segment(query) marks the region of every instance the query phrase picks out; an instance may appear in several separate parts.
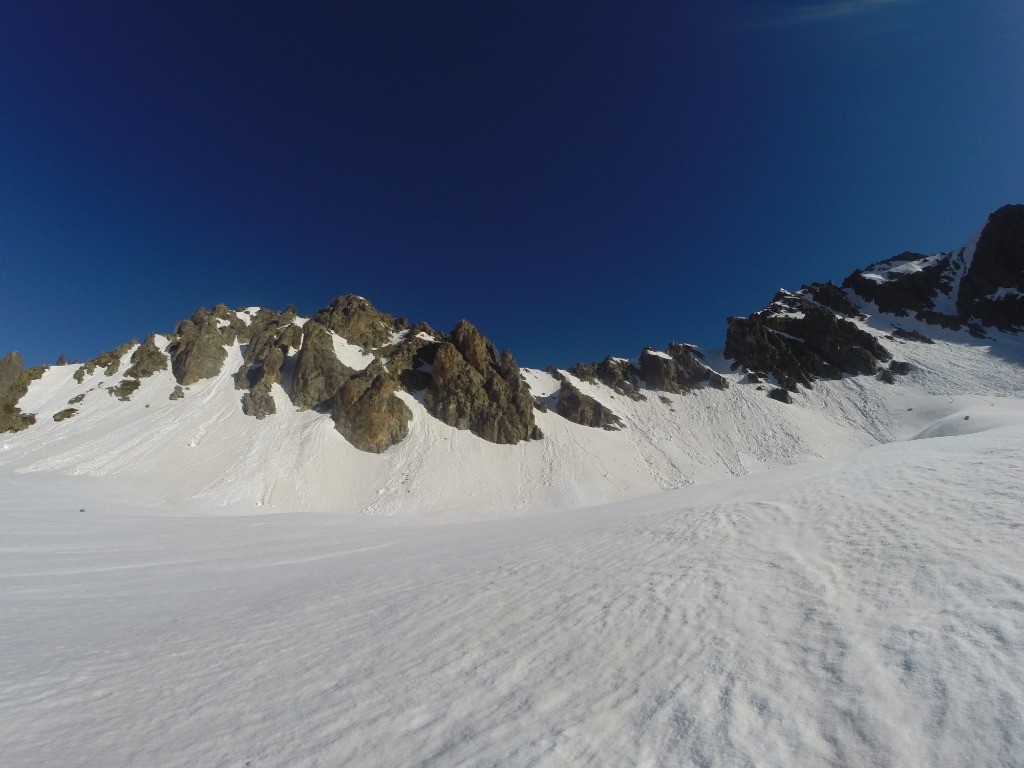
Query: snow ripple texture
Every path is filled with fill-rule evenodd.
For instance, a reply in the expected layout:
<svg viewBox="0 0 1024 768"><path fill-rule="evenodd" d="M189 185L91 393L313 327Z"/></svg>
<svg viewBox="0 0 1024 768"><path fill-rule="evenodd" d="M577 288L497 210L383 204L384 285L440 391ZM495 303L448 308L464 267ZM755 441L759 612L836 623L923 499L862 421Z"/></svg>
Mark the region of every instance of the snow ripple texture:
<svg viewBox="0 0 1024 768"><path fill-rule="evenodd" d="M1024 766L1024 427L1010 424L977 432L877 446L855 455L585 510L524 518L438 525L416 520L270 515L259 517L162 517L160 507L131 508L108 501L89 479L7 474L0 499L0 753L5 766L685 766L751 765ZM86 488L95 498L79 511Z"/></svg>

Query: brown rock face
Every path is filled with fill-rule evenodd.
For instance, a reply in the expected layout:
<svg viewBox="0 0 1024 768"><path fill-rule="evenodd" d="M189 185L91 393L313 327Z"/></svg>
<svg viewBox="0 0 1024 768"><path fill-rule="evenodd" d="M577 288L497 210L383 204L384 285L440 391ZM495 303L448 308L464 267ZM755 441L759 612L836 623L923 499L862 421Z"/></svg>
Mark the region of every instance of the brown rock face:
<svg viewBox="0 0 1024 768"><path fill-rule="evenodd" d="M80 384L84 379L85 375L93 374L97 368L103 368L105 376L115 376L120 367L121 359L127 351L135 345L135 340L117 347L112 351L105 352L90 360L75 371L74 377Z"/></svg>
<svg viewBox="0 0 1024 768"><path fill-rule="evenodd" d="M584 394L567 380L563 379L558 393L556 405L556 412L568 420L581 425L609 430L619 430L623 425L620 419L609 409L591 397Z"/></svg>
<svg viewBox="0 0 1024 768"><path fill-rule="evenodd" d="M607 357L599 363L584 364L580 363L573 366L569 369L570 373L578 378L591 383L599 381L618 393L637 401L646 400L646 396L639 391L641 375L641 370L626 360L611 357Z"/></svg>
<svg viewBox="0 0 1024 768"><path fill-rule="evenodd" d="M220 372L227 357L226 342L218 327L218 319L211 314L201 311L193 315L192 319L179 322L176 332L178 338L170 347L172 373L180 385L187 386L203 379L214 377Z"/></svg>
<svg viewBox="0 0 1024 768"><path fill-rule="evenodd" d="M331 406L336 428L354 447L367 452L380 453L402 441L407 435L412 414L407 405L395 394L399 389L398 383L391 377L379 361L374 361L367 369L358 373L344 383L331 399Z"/></svg>
<svg viewBox="0 0 1024 768"><path fill-rule="evenodd" d="M534 437L533 400L511 353L507 351L499 357L495 348L475 327L463 319L448 337L452 340L441 344L435 354L431 376L424 398L424 403L431 414L448 424L460 429L467 429L492 443L511 444Z"/></svg>
<svg viewBox="0 0 1024 768"><path fill-rule="evenodd" d="M772 373L785 389L795 392L799 383L810 388L817 377L837 379L844 373L865 375L875 373L879 363L890 360L892 356L875 338L855 325L800 295L780 292L770 307L746 318L736 317L729 318L725 355L749 370Z"/></svg>
<svg viewBox="0 0 1024 768"><path fill-rule="evenodd" d="M310 320L304 325L303 344L297 356L291 395L293 403L300 408L312 408L326 404L347 380L352 377L354 371L341 363L336 356L332 337L328 329L315 320Z"/></svg>
<svg viewBox="0 0 1024 768"><path fill-rule="evenodd" d="M651 389L675 393L690 393L705 383L716 389L726 389L729 385L726 379L703 363L699 353L692 347L672 341L664 354L645 348L639 359L641 374L644 380Z"/></svg>
<svg viewBox="0 0 1024 768"><path fill-rule="evenodd" d="M407 323L375 309L371 303L364 298L352 295L337 297L328 307L317 312L313 319L321 325L333 331L349 342L359 346L366 350L378 348L387 344L393 333L406 329Z"/></svg>
<svg viewBox="0 0 1024 768"><path fill-rule="evenodd" d="M22 412L17 406L18 401L27 393L29 383L38 376L31 371L25 371L23 359L18 352L12 351L0 359L0 432L18 432L34 424L36 420L35 415ZM35 369L40 376L43 369Z"/></svg>
<svg viewBox="0 0 1024 768"><path fill-rule="evenodd" d="M157 346L155 334L150 334L132 355L130 359L132 365L125 371L125 376L137 379L145 378L168 368L168 356Z"/></svg>

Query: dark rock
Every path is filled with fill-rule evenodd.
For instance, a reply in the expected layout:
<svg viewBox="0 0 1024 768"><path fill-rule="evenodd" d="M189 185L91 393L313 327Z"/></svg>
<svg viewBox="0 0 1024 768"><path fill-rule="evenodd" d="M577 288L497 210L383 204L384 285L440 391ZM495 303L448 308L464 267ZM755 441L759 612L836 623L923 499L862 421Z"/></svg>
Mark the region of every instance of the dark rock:
<svg viewBox="0 0 1024 768"><path fill-rule="evenodd" d="M132 355L130 359L131 365L125 372L126 376L138 379L149 377L159 371L167 370L169 362L168 356L157 346L155 334L150 334Z"/></svg>
<svg viewBox="0 0 1024 768"><path fill-rule="evenodd" d="M637 401L646 400L646 396L639 391L641 380L641 369L635 366L628 361L620 358L606 357L602 362L586 364L579 363L569 368L569 373L578 378L589 383L595 383L599 381L616 392Z"/></svg>
<svg viewBox="0 0 1024 768"><path fill-rule="evenodd" d="M102 353L89 361L76 370L74 377L77 382L83 383L85 375L92 375L98 367L104 369L104 375L113 376L118 372L122 357L138 343L135 339L110 351Z"/></svg>
<svg viewBox="0 0 1024 768"><path fill-rule="evenodd" d="M387 368L391 375L398 380L408 392L418 392L426 389L430 382L430 368L440 344L436 337L442 336L425 324L420 323L411 328L397 344L388 348Z"/></svg>
<svg viewBox="0 0 1024 768"><path fill-rule="evenodd" d="M783 403L792 404L793 400L790 392L785 389L775 388L768 392L768 397Z"/></svg>
<svg viewBox="0 0 1024 768"><path fill-rule="evenodd" d="M590 396L584 394L567 380L563 378L561 384L556 403L556 412L563 417L575 423L590 427L598 427L608 430L616 430L622 428L623 424L619 418L609 409Z"/></svg>
<svg viewBox="0 0 1024 768"><path fill-rule="evenodd" d="M78 410L74 408L66 408L54 414L52 418L55 422L59 422L77 415Z"/></svg>
<svg viewBox="0 0 1024 768"><path fill-rule="evenodd" d="M133 393L138 389L141 383L138 379L125 377L119 384L108 389L108 393L121 401L128 401Z"/></svg>
<svg viewBox="0 0 1024 768"><path fill-rule="evenodd" d="M1005 331L1024 329L1024 205L1007 205L991 214L980 234L971 263L961 280L957 300L957 308L962 318L976 318L986 325ZM1004 293L1001 298L991 298L1002 289Z"/></svg>
<svg viewBox="0 0 1024 768"><path fill-rule="evenodd" d="M66 355L62 354L57 358L55 365L59 366L63 366L68 364Z"/></svg>
<svg viewBox="0 0 1024 768"><path fill-rule="evenodd" d="M176 385L169 396L168 400L176 400L184 398L185 394L183 389L180 385Z"/></svg>
<svg viewBox="0 0 1024 768"><path fill-rule="evenodd" d="M890 362L888 369L894 374L899 375L907 375L912 371L913 367L909 362L897 361L894 360Z"/></svg>
<svg viewBox="0 0 1024 768"><path fill-rule="evenodd" d="M82 393L69 399L68 404L73 405L81 403L85 399L86 393Z"/></svg>
<svg viewBox="0 0 1024 768"><path fill-rule="evenodd" d="M329 330L314 319L305 323L302 347L297 356L291 395L292 402L299 408L304 409L318 407L326 404L349 378L354 374L353 370L340 362L335 354L333 339Z"/></svg>
<svg viewBox="0 0 1024 768"><path fill-rule="evenodd" d="M813 283L809 285L802 286L801 292L807 294L816 302L832 310L848 316L862 319L866 317L841 288L835 285L831 280L826 283Z"/></svg>
<svg viewBox="0 0 1024 768"><path fill-rule="evenodd" d="M196 313L193 320L181 321L176 330L177 339L170 347L172 373L179 384L186 386L203 379L214 377L220 372L227 357L224 340L218 328L218 319L212 315Z"/></svg>
<svg viewBox="0 0 1024 768"><path fill-rule="evenodd" d="M924 254L905 252L887 260L871 265L866 270L856 270L843 281L843 287L852 289L856 294L869 301L873 301L881 312L905 316L910 312L914 313L933 310L933 301L940 291L948 293L952 287L948 274L951 264L951 255L916 270L901 273L888 271L902 263L928 259ZM869 277L865 273L879 274L886 278L881 280Z"/></svg>
<svg viewBox="0 0 1024 768"><path fill-rule="evenodd" d="M717 389L728 389L729 381L703 363L703 356L693 346L672 342L664 353L648 348L642 352L639 359L641 376L650 389L668 392L685 394L694 390L705 384Z"/></svg>
<svg viewBox="0 0 1024 768"><path fill-rule="evenodd" d="M883 369L878 373L878 378L885 383L892 384L896 384L895 374L889 369Z"/></svg>
<svg viewBox="0 0 1024 768"><path fill-rule="evenodd" d="M534 405L535 409L544 413L550 412L546 403L540 398L534 397Z"/></svg>
<svg viewBox="0 0 1024 768"><path fill-rule="evenodd" d="M27 428L36 422L36 415L26 414L18 408L17 404L26 393L32 380L39 378L45 369L41 367L25 371L23 359L18 352L12 351L0 359L0 432L17 432Z"/></svg>
<svg viewBox="0 0 1024 768"><path fill-rule="evenodd" d="M269 383L259 382L252 389L244 394L241 401L243 414L260 419L276 413L276 405L272 395Z"/></svg>
<svg viewBox="0 0 1024 768"><path fill-rule="evenodd" d="M378 348L387 344L394 333L405 329L406 325L394 319L391 315L379 312L364 298L352 295L337 297L328 307L317 312L313 319L326 328L330 329L349 342L367 350Z"/></svg>
<svg viewBox="0 0 1024 768"><path fill-rule="evenodd" d="M507 350L499 357L494 346L468 322L463 319L449 336L449 341L440 344L435 353L429 382L424 397L424 403L428 411L443 422L460 429L467 429L490 442L511 444L530 439L534 428L533 399L512 355Z"/></svg>
<svg viewBox="0 0 1024 768"><path fill-rule="evenodd" d="M867 375L875 372L879 362L888 361L892 356L873 336L818 304L796 294L785 294L783 303L778 297L771 307L747 317L729 317L725 356L734 359L748 369L772 373L783 388L796 392L799 384L810 388L817 377L839 379L843 373Z"/></svg>
<svg viewBox="0 0 1024 768"><path fill-rule="evenodd" d="M934 340L915 330L907 331L901 328L895 328L892 332L892 336L900 339L911 340L922 343L929 344L934 344Z"/></svg>
<svg viewBox="0 0 1024 768"><path fill-rule="evenodd" d="M332 398L331 407L336 429L357 449L374 453L380 453L402 441L408 434L412 412L396 394L400 385L387 371L380 361L375 360L363 371L356 374L345 382Z"/></svg>

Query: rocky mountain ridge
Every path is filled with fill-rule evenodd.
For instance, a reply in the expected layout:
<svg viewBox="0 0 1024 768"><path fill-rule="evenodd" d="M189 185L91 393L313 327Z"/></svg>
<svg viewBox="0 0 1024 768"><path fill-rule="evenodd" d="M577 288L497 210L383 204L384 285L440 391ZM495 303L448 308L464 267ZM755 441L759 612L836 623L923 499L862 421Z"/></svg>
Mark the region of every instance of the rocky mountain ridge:
<svg viewBox="0 0 1024 768"><path fill-rule="evenodd" d="M380 311L363 297L341 296L309 318L299 318L293 306L280 312L262 308L231 310L223 305L197 311L168 334L151 334L140 344L133 341L75 367L73 378L79 384L99 372L109 380L98 384L119 402L129 402L145 378L164 376L168 400L188 400L190 387L221 374L234 348L243 361L232 374L241 412L257 421L278 416L277 388L284 391L294 410L321 412L353 447L369 453L382 453L408 438L413 413L403 396L412 396L436 420L492 443L506 446L545 438L534 414L552 412L574 424L607 431L623 429L622 414L604 398L583 391L588 386L634 402L729 388L731 379L708 364L700 350L674 341L664 351L646 347L634 360L615 357L548 371L558 388L542 395L531 389L510 350L500 352L474 325L463 319L448 334ZM794 292L780 291L766 308L747 317L729 317L724 354L733 369L775 401L792 404L794 394L814 387L817 380L839 380L845 376L872 377L889 384L909 372L909 363L896 359L889 339L928 343L928 335L899 327L901 317L983 338L989 329L1012 333L1024 328L1024 206L1006 206L993 213L977 237L961 249L931 256L905 253L850 274L841 284L813 283ZM38 416L19 407L29 388L49 367L27 369L15 351L0 359L0 433L31 429ZM874 333L862 321L881 312L895 318L889 334ZM73 420L86 393L77 393L52 418L57 421Z"/></svg>

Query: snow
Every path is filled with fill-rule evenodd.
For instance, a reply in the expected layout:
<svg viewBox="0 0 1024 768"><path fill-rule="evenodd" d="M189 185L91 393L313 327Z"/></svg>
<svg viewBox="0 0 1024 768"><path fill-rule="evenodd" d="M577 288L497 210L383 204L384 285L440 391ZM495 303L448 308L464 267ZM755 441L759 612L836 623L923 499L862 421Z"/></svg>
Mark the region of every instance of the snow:
<svg viewBox="0 0 1024 768"><path fill-rule="evenodd" d="M364 370L375 359L374 355L363 351L362 348L349 342L333 331L331 333L335 354L340 362L353 370Z"/></svg>
<svg viewBox="0 0 1024 768"><path fill-rule="evenodd" d="M1024 745L1024 514L1024 423L999 415L981 432L873 446L854 455L588 509L512 519L437 525L425 521L285 514L251 517L181 517L148 494L127 491L115 479L0 473L0 616L0 736L6 766L481 765L1020 765Z"/></svg>
<svg viewBox="0 0 1024 768"><path fill-rule="evenodd" d="M543 440L498 447L430 417L418 396L400 394L413 413L408 439L378 456L357 451L337 433L328 415L294 409L281 385L271 388L279 413L261 421L242 415L232 375L242 363L241 346L232 345L220 376L188 386L183 400L167 400L175 381L166 371L145 379L127 404L108 394L126 370L74 380L75 366L50 367L18 404L39 422L0 444L0 741L3 766L628 765L1024 765L1024 338L993 332L988 340L878 313L858 325L881 339L895 323L935 339L931 345L886 337L883 343L912 370L891 386L868 376L817 382L787 405L773 401L713 350L706 359L732 386L677 395L647 391L640 402L559 372L623 419L621 431L594 430L538 410ZM546 371L522 370L532 394L551 403L561 383ZM51 417L83 393L79 415L57 424ZM337 339L338 359L364 360L361 349ZM292 350L281 374L287 388L295 366Z"/></svg>
<svg viewBox="0 0 1024 768"><path fill-rule="evenodd" d="M659 350L653 349L646 349L647 354L669 360L672 360L672 357L667 353Z"/></svg>
<svg viewBox="0 0 1024 768"><path fill-rule="evenodd" d="M994 300L1000 300L1006 298L1020 298L1024 296L1018 289L1003 287L992 293L987 298Z"/></svg>

